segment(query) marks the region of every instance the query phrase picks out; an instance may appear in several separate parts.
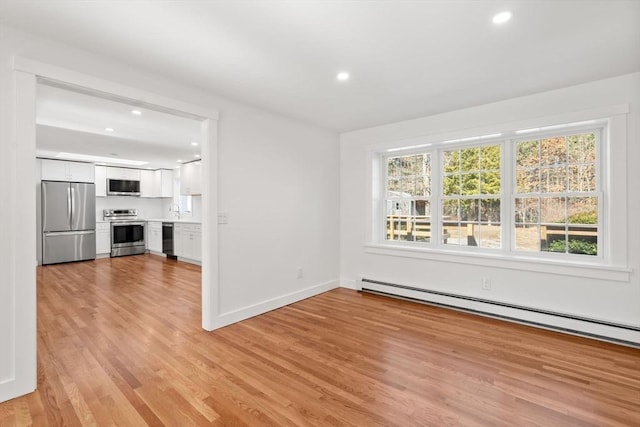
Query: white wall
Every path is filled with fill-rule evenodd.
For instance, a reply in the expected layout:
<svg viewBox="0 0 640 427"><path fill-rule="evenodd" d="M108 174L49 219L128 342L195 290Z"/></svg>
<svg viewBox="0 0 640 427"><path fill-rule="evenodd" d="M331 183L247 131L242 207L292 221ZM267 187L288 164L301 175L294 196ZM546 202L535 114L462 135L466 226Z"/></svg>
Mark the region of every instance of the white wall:
<svg viewBox="0 0 640 427"><path fill-rule="evenodd" d="M166 211L166 213L164 208L167 203L165 198L149 198L122 196L110 196L106 197L96 197L96 221L103 221L103 209L138 209L138 218L145 219L159 219L170 218L170 212Z"/></svg>
<svg viewBox="0 0 640 427"><path fill-rule="evenodd" d="M346 286L357 287L359 278L363 277L421 288L539 308L640 327L640 222L635 220L640 209L640 193L636 185L640 182L640 73L619 77L453 112L341 134L341 281ZM370 252L365 246L370 243L365 219L370 217L371 169L367 154L373 146L382 146L403 140L475 129L499 128L506 124L629 103L627 139L617 138L611 142L611 159L612 201L624 211L613 214L621 218L629 218L628 224L624 221L611 227L615 237L611 252L617 254L616 265L633 269L627 280L621 281L538 272L531 266L527 269L490 267L463 257L449 256L444 259L419 259ZM640 342L640 332L621 332L617 338ZM481 276L492 280L492 291L481 290ZM627 176L615 176L626 162ZM586 332L606 334L596 326Z"/></svg>
<svg viewBox="0 0 640 427"><path fill-rule="evenodd" d="M219 171L219 207L229 213L229 223L219 227L220 311L225 318L222 324L245 318L338 285L339 148L337 135L287 118L233 102L179 82L172 81L112 62L105 58L57 44L0 26L0 168L0 201L16 201L20 198L12 188L24 165L16 164L15 148L20 142L13 137L15 111L11 65L13 55L19 55L219 111ZM17 283L15 271L33 271L35 260L35 240L22 245L13 231L17 216L22 214L20 206L9 203L0 212L0 236L9 243L0 246L0 383L0 401L12 395L11 380L16 371L13 365L16 338L12 334L16 314L12 302L17 287L31 287L34 283ZM304 268L304 278L296 279L297 267ZM217 224L217 214L212 212L211 225ZM27 195L34 205L35 194Z"/></svg>

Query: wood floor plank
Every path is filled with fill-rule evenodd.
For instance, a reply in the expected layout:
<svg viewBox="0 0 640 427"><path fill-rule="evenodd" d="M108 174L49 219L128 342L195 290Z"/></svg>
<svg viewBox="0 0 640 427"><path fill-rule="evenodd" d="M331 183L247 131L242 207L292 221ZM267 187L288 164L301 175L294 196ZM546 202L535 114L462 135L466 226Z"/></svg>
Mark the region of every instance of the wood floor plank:
<svg viewBox="0 0 640 427"><path fill-rule="evenodd" d="M200 267L150 255L144 255L42 267L38 268L38 390L32 394L0 404L0 426L146 426L446 426L640 426L640 350L385 297L337 289L212 332L200 328Z"/></svg>

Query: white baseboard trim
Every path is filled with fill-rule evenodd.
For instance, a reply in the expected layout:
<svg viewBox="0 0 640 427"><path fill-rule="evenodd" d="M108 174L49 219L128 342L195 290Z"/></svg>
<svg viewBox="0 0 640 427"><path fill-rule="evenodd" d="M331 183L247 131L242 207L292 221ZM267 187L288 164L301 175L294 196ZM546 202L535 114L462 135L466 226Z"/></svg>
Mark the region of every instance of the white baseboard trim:
<svg viewBox="0 0 640 427"><path fill-rule="evenodd" d="M182 257L178 257L177 260L181 262L184 262L196 265L202 265L202 262L200 261Z"/></svg>
<svg viewBox="0 0 640 427"><path fill-rule="evenodd" d="M340 287L339 280L334 280L323 283L274 298L229 312L223 313L214 320L214 329L220 328L270 311L302 300L322 293Z"/></svg>
<svg viewBox="0 0 640 427"><path fill-rule="evenodd" d="M351 289L358 291L362 290L361 286L361 282L359 280L341 279L340 280L340 287Z"/></svg>
<svg viewBox="0 0 640 427"><path fill-rule="evenodd" d="M147 250L147 253L153 255L164 257L166 258L166 254L164 254L164 253L151 250Z"/></svg>
<svg viewBox="0 0 640 427"><path fill-rule="evenodd" d="M36 390L35 385L20 384L20 383L16 381L14 377L10 378L0 381L0 403L34 392Z"/></svg>

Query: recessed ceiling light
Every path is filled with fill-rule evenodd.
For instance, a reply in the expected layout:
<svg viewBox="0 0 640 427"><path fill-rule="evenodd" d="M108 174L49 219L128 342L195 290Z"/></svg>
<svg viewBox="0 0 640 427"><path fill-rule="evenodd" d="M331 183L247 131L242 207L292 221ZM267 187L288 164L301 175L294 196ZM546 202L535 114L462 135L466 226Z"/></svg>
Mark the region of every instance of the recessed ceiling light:
<svg viewBox="0 0 640 427"><path fill-rule="evenodd" d="M502 24L510 20L512 15L511 12L507 11L503 11L495 15L494 16L492 20L494 24Z"/></svg>
<svg viewBox="0 0 640 427"><path fill-rule="evenodd" d="M347 72L339 72L336 76L337 80L341 81L345 81L349 79L350 77L349 73Z"/></svg>
<svg viewBox="0 0 640 427"><path fill-rule="evenodd" d="M114 129L109 127L108 127L104 129L106 130L104 131L110 132L114 132Z"/></svg>
<svg viewBox="0 0 640 427"><path fill-rule="evenodd" d="M193 146L198 146L199 144L198 142L192 141L191 144Z"/></svg>
<svg viewBox="0 0 640 427"><path fill-rule="evenodd" d="M131 114L136 115L140 115L143 113L139 110L134 110L136 109L132 110L131 109Z"/></svg>
<svg viewBox="0 0 640 427"><path fill-rule="evenodd" d="M199 154L195 154L194 156L195 158L199 158L202 156Z"/></svg>
<svg viewBox="0 0 640 427"><path fill-rule="evenodd" d="M180 159L177 160L178 163L182 163L182 160Z"/></svg>

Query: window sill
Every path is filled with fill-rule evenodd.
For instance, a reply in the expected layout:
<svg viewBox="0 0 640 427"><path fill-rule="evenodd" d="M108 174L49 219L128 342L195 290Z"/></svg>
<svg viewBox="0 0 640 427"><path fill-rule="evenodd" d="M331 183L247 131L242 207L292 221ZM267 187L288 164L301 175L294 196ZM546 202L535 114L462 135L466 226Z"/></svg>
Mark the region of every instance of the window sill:
<svg viewBox="0 0 640 427"><path fill-rule="evenodd" d="M547 260L542 260L537 258L522 256L482 253L467 253L456 251L438 249L409 247L390 244L371 243L364 246L365 253L390 256L432 260L442 262L484 266L526 271L547 273L586 278L624 282L629 282L632 268L605 265L596 265L587 263Z"/></svg>

